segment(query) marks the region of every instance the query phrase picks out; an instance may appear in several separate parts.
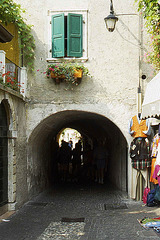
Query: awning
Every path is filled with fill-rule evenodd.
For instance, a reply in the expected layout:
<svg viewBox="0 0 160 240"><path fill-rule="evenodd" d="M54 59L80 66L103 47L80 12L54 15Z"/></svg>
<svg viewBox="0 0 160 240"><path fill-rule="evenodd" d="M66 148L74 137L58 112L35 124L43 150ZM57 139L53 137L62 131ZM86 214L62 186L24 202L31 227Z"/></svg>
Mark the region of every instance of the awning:
<svg viewBox="0 0 160 240"><path fill-rule="evenodd" d="M160 71L147 85L146 91L145 93L144 100L142 106L142 114L143 118L147 118L151 117L160 118Z"/></svg>
<svg viewBox="0 0 160 240"><path fill-rule="evenodd" d="M7 29L0 24L0 42L3 43L10 42L12 40L13 36Z"/></svg>

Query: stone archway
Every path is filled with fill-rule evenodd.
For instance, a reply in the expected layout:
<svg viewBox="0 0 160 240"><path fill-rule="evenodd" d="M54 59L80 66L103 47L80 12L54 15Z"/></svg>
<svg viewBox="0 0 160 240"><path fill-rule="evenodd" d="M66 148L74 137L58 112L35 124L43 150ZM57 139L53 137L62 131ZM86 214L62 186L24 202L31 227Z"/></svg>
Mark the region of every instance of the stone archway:
<svg viewBox="0 0 160 240"><path fill-rule="evenodd" d="M48 176L50 167L50 163L52 155L51 142L52 144L53 139L56 140L56 136L60 130L66 127L74 128L78 131L83 135L89 138L106 138L109 147L111 152L110 157L108 169L108 176L111 182L119 188L120 190L127 191L128 176L127 175L128 170L127 157L128 156L127 149L127 142L124 136L120 130L112 121L105 117L101 115L92 112L69 110L59 112L49 116L42 121L40 123L33 131L29 138L28 143L28 189L30 196L31 196L45 188L49 184L49 180Z"/></svg>
<svg viewBox="0 0 160 240"><path fill-rule="evenodd" d="M2 105L3 107L3 112L5 112L6 124L6 126L3 126L3 129L7 128L5 138L6 145L7 145L5 150L6 152L6 156L7 160L5 166L5 171L7 172L5 181L6 195L6 199L4 207L0 208L2 213L7 211L8 210L13 210L15 209L16 199L16 174L15 147L15 141L17 137L16 124L16 117L14 113L14 105L12 101L13 100L9 98L7 99L3 99L2 97L0 105L2 109ZM3 137L2 134L1 137ZM4 145L3 148L4 150Z"/></svg>

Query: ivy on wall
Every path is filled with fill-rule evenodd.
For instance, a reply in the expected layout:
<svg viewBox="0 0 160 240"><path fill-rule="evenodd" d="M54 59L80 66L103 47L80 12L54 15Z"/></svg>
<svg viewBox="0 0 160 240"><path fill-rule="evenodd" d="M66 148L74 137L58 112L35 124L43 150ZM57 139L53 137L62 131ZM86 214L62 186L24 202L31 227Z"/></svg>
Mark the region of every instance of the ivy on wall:
<svg viewBox="0 0 160 240"><path fill-rule="evenodd" d="M26 12L22 9L20 5L15 3L11 0L0 0L0 20L2 24L14 23L17 27L18 29L18 33L20 41L20 45L21 53L24 57L24 62L23 64L28 66L30 70L33 70L34 63L34 59L35 53L34 55L35 43L34 38L32 34L31 33L31 25L27 25L21 15L21 14Z"/></svg>
<svg viewBox="0 0 160 240"><path fill-rule="evenodd" d="M146 55L147 60L152 64L153 64L156 70L160 70L160 7L159 0L136 0L134 1L138 3L138 11L142 12L143 16L146 21L146 24L147 30L151 37L150 40L150 50Z"/></svg>

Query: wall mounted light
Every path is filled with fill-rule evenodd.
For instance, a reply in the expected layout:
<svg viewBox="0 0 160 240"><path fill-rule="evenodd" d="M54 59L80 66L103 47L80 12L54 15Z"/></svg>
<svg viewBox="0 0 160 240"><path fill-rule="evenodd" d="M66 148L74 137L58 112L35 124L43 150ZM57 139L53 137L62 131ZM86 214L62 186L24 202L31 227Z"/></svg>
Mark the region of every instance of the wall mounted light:
<svg viewBox="0 0 160 240"><path fill-rule="evenodd" d="M116 23L118 20L118 18L114 15L113 4L112 0L111 0L110 9L110 15L109 15L105 18L104 19L106 26L109 32L113 32L115 28Z"/></svg>

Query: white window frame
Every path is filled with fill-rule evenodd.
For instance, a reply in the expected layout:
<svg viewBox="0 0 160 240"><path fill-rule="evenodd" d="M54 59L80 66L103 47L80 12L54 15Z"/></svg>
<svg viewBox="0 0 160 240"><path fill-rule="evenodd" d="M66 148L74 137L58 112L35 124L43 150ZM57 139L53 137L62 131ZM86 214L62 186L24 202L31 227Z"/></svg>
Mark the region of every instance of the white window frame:
<svg viewBox="0 0 160 240"><path fill-rule="evenodd" d="M73 59L78 62L83 62L88 61L88 10L71 10L57 11L49 10L48 13L48 48L48 56L46 60L48 62L61 62L62 60L69 61L72 59ZM52 15L61 14L59 13L64 13L65 17L66 15L67 17L68 13L82 14L83 18L83 57L77 58L66 57L62 58L53 58L52 55L52 46L51 25L51 21Z"/></svg>

